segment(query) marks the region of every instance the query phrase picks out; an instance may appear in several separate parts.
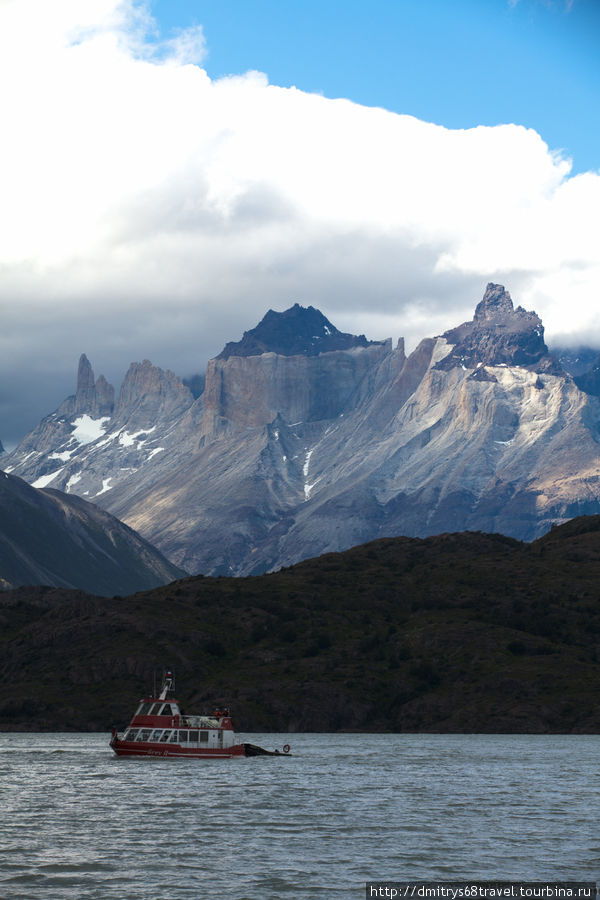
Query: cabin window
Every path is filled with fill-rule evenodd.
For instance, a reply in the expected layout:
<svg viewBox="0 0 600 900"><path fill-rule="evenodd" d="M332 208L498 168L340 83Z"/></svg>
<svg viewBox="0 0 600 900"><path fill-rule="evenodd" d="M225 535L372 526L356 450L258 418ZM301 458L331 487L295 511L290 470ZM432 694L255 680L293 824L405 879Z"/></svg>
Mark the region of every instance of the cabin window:
<svg viewBox="0 0 600 900"><path fill-rule="evenodd" d="M167 716L172 716L173 714L170 704L165 704L162 709L160 715Z"/></svg>
<svg viewBox="0 0 600 900"><path fill-rule="evenodd" d="M138 731L137 729L128 729L124 737L125 740L135 741Z"/></svg>
<svg viewBox="0 0 600 900"><path fill-rule="evenodd" d="M180 730L179 733L179 743L182 743L187 742L189 732Z"/></svg>
<svg viewBox="0 0 600 900"><path fill-rule="evenodd" d="M199 737L199 732L197 731L190 731L189 734L189 741L194 743L198 743Z"/></svg>
<svg viewBox="0 0 600 900"><path fill-rule="evenodd" d="M154 703L149 713L149 715L157 715L160 708L162 704L160 703Z"/></svg>
<svg viewBox="0 0 600 900"><path fill-rule="evenodd" d="M151 708L152 704L148 703L141 703L137 711L136 715L148 715Z"/></svg>
<svg viewBox="0 0 600 900"><path fill-rule="evenodd" d="M162 733L162 729L157 729L153 731L151 739L153 741L159 741L160 737Z"/></svg>
<svg viewBox="0 0 600 900"><path fill-rule="evenodd" d="M175 742L176 744L177 740L178 732L173 730L170 734L169 741L171 742Z"/></svg>
<svg viewBox="0 0 600 900"><path fill-rule="evenodd" d="M137 739L137 740L144 741L148 741L151 731L150 729L140 729Z"/></svg>
<svg viewBox="0 0 600 900"><path fill-rule="evenodd" d="M165 730L162 735L160 739L160 742L167 742L172 734L170 730Z"/></svg>
<svg viewBox="0 0 600 900"><path fill-rule="evenodd" d="M200 739L200 742L208 742L209 732L207 731L201 731L199 735Z"/></svg>

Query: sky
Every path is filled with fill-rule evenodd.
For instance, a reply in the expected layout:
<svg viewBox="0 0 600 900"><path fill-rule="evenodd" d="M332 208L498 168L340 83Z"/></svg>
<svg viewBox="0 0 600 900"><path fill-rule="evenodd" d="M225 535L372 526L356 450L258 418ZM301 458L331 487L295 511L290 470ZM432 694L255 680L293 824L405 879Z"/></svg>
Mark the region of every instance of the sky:
<svg viewBox="0 0 600 900"><path fill-rule="evenodd" d="M8 449L74 390L78 356L83 353L117 388L130 362L145 358L184 377L203 370L207 360L258 322L269 308L284 310L296 302L320 308L338 328L375 339L405 337L408 348L471 317L488 281L504 283L516 303L541 315L549 344L600 344L598 289L600 270L600 61L600 5L594 0L375 0L301 0L212 0L0 0L0 75L2 79L0 169L0 437Z"/></svg>

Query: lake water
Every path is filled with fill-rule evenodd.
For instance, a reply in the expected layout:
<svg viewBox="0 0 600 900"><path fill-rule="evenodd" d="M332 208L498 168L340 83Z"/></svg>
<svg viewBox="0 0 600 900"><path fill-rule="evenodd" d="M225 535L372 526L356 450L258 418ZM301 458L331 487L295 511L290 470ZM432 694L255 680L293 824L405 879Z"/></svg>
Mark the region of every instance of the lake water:
<svg viewBox="0 0 600 900"><path fill-rule="evenodd" d="M364 897L367 880L561 880L600 881L600 736L388 735L246 735L241 738L271 748L290 742L293 756L210 761L115 758L108 746L109 735L1 734L0 739L0 899L165 900L220 898L227 900L313 900Z"/></svg>

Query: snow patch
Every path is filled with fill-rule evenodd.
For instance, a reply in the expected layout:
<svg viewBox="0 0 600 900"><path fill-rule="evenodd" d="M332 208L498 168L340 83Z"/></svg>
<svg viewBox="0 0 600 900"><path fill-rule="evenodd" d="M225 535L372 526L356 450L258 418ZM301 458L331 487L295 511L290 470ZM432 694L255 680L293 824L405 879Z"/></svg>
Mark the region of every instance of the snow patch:
<svg viewBox="0 0 600 900"><path fill-rule="evenodd" d="M319 477L313 484L305 484L304 489L305 496L305 500L309 500L310 498L311 493L313 489L318 483L320 481Z"/></svg>
<svg viewBox="0 0 600 900"><path fill-rule="evenodd" d="M149 461L157 454L165 450L165 448L164 447L160 447L153 449L149 454L146 461Z"/></svg>
<svg viewBox="0 0 600 900"><path fill-rule="evenodd" d="M71 423L75 428L72 435L79 444L86 444L91 443L96 440L104 434L106 429L106 423L110 421L110 417L103 417L99 419L92 419L89 415L85 414L76 419Z"/></svg>
<svg viewBox="0 0 600 900"><path fill-rule="evenodd" d="M305 501L310 498L310 494L316 482L311 485L306 480L309 474L310 460L315 448L309 450L306 452L305 461L303 467L303 473L305 480L304 487L304 491Z"/></svg>
<svg viewBox="0 0 600 900"><path fill-rule="evenodd" d="M80 471L72 475L69 479L66 485L66 493L69 493L71 488L80 481L82 476Z"/></svg>
<svg viewBox="0 0 600 900"><path fill-rule="evenodd" d="M99 496L104 493L111 489L110 481L112 480L112 477L108 477L110 478L103 479L102 485L102 489L98 492L97 492L95 496Z"/></svg>
<svg viewBox="0 0 600 900"><path fill-rule="evenodd" d="M64 466L56 470L52 473L40 477L31 485L35 488L43 488L47 486L51 481L63 471Z"/></svg>
<svg viewBox="0 0 600 900"><path fill-rule="evenodd" d="M9 467L4 470L6 472L4 473L9 473L13 471L14 467L10 466L12 467Z"/></svg>
<svg viewBox="0 0 600 900"><path fill-rule="evenodd" d="M60 452L54 452L49 455L49 459L57 459L63 462L69 461L74 451L64 451Z"/></svg>
<svg viewBox="0 0 600 900"><path fill-rule="evenodd" d="M313 451L313 448L306 453L306 455L305 460L303 468L303 474L306 478L307 474L308 476L310 461Z"/></svg>
<svg viewBox="0 0 600 900"><path fill-rule="evenodd" d="M130 435L126 430L122 432L119 437L119 443L125 447L130 447L138 440L138 449L140 449L145 441L145 439L140 441L137 439L142 435L147 435L153 432L157 428L154 426L149 429L143 429Z"/></svg>

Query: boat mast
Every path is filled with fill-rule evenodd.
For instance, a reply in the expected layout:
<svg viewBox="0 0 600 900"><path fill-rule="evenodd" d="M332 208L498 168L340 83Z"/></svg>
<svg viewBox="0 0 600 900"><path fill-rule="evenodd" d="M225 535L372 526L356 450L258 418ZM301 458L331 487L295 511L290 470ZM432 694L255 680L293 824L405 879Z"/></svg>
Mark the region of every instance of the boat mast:
<svg viewBox="0 0 600 900"><path fill-rule="evenodd" d="M159 700L166 700L169 692L174 689L174 675L171 669L167 669L164 674L162 688L160 693Z"/></svg>

